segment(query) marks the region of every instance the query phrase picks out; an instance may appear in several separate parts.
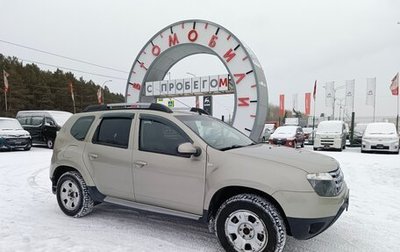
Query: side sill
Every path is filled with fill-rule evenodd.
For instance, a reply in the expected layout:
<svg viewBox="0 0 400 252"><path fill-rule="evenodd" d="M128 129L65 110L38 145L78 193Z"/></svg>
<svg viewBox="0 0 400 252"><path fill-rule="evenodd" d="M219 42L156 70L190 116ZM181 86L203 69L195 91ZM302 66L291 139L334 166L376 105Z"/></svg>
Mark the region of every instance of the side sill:
<svg viewBox="0 0 400 252"><path fill-rule="evenodd" d="M204 216L179 211L161 207L144 204L130 201L111 197L107 196L108 197L105 197L103 201L106 202L113 204L124 206L130 208L153 212L157 213L162 214L170 215L184 218L196 220L202 220Z"/></svg>

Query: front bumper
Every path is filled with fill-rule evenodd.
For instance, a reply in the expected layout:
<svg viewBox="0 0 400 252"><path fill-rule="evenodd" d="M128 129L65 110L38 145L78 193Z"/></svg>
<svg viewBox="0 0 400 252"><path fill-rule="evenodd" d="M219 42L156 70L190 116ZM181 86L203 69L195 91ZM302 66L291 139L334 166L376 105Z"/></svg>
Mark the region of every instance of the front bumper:
<svg viewBox="0 0 400 252"><path fill-rule="evenodd" d="M315 138L314 143L314 148L333 149L341 149L342 147L342 139L334 138L323 138L317 137L319 138Z"/></svg>
<svg viewBox="0 0 400 252"><path fill-rule="evenodd" d="M340 207L338 211L335 216L320 218L292 218L288 217L287 219L290 229L290 234L295 238L300 240L304 240L309 239L321 233L327 229L336 222L336 220L340 217L344 210L348 211L349 201L349 190L347 190L345 198L343 203Z"/></svg>
<svg viewBox="0 0 400 252"><path fill-rule="evenodd" d="M363 151L374 151L393 152L398 152L399 150L399 141L397 140L380 140L382 141L374 140L369 140L363 139L362 142L362 146L361 146Z"/></svg>
<svg viewBox="0 0 400 252"><path fill-rule="evenodd" d="M269 143L275 145L280 145L290 147L294 147L294 139L290 138L289 139L285 138L274 138L269 140Z"/></svg>

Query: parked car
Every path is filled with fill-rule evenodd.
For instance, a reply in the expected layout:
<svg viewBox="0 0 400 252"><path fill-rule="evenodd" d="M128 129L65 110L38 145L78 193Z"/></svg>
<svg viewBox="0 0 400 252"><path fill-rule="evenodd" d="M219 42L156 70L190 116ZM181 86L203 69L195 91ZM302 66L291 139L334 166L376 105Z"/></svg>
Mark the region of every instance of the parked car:
<svg viewBox="0 0 400 252"><path fill-rule="evenodd" d="M364 152L369 152L373 151L380 152L382 151L387 152L399 153L399 136L393 123L378 122L376 123L370 123L366 128L362 138L361 152L366 153Z"/></svg>
<svg viewBox="0 0 400 252"><path fill-rule="evenodd" d="M304 147L304 134L302 128L299 126L279 126L274 132L271 136L270 135L269 142L270 144L279 145L284 145L286 146L295 148L300 147Z"/></svg>
<svg viewBox="0 0 400 252"><path fill-rule="evenodd" d="M323 121L319 123L315 136L313 148L314 150L323 149L333 149L341 151L346 148L346 142L347 132L345 124L343 121Z"/></svg>
<svg viewBox="0 0 400 252"><path fill-rule="evenodd" d="M21 124L24 129L28 131L31 135L33 144L46 144L47 147L51 149L53 147L57 132L63 125L72 114L73 113L62 111L45 111L32 110L28 111L19 111L16 117Z"/></svg>
<svg viewBox="0 0 400 252"><path fill-rule="evenodd" d="M262 136L262 142L266 142L268 141L270 137L273 132L274 131L269 128L265 128Z"/></svg>
<svg viewBox="0 0 400 252"><path fill-rule="evenodd" d="M312 152L255 143L240 131L217 119L203 114L190 112L175 112L160 104L143 104L111 105L92 107L85 112L73 115L58 133L51 160L50 175L53 192L62 211L68 216L81 217L90 213L96 204L106 202L133 208L203 221L216 234L226 251L283 251L287 234L299 239L306 239L316 236L331 226L348 206L349 191L339 164L334 158Z"/></svg>
<svg viewBox="0 0 400 252"><path fill-rule="evenodd" d="M314 129L311 127L307 127L303 128L303 129L305 141L305 144L309 144L312 145L314 140L314 137L316 129Z"/></svg>
<svg viewBox="0 0 400 252"><path fill-rule="evenodd" d="M30 150L32 145L31 137L28 131L24 130L20 124L16 119L12 118L0 117L0 150L12 150L17 149Z"/></svg>
<svg viewBox="0 0 400 252"><path fill-rule="evenodd" d="M362 141L362 137L366 128L368 124L369 123L359 123L354 127L353 140L353 145L360 146L361 146Z"/></svg>

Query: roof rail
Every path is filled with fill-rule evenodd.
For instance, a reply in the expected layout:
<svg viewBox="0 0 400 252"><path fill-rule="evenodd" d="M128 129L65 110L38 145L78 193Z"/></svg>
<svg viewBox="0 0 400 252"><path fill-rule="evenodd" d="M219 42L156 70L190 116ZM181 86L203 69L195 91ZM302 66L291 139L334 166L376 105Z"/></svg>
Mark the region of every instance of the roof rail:
<svg viewBox="0 0 400 252"><path fill-rule="evenodd" d="M112 104L91 105L90 105L85 108L82 112L89 112L98 111L113 110L134 109L144 109L151 110L160 111L168 113L173 113L173 111L169 108L162 104L154 103L114 103Z"/></svg>
<svg viewBox="0 0 400 252"><path fill-rule="evenodd" d="M203 109L194 107L193 107L189 110L192 112L196 112L200 115L205 114L205 115L209 115L209 113Z"/></svg>

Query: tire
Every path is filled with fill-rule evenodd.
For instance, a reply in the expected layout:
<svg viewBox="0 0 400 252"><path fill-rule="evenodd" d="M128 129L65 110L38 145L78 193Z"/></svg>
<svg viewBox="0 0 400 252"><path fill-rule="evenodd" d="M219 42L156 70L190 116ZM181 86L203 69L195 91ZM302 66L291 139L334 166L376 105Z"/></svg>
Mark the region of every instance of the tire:
<svg viewBox="0 0 400 252"><path fill-rule="evenodd" d="M270 202L259 196L251 194L240 194L229 199L223 203L217 212L215 222L215 232L222 246L225 250L230 252L239 251L253 251L257 252L272 251L283 251L286 240L286 228L284 222L277 209Z"/></svg>
<svg viewBox="0 0 400 252"><path fill-rule="evenodd" d="M94 206L94 202L89 194L87 186L83 178L78 172L74 171L70 171L63 174L58 180L57 185L56 193L58 204L61 209L66 215L71 216L77 218L82 217L88 214L92 211Z"/></svg>
<svg viewBox="0 0 400 252"><path fill-rule="evenodd" d="M32 141L30 141L28 145L28 147L27 145L24 149L25 151L29 151L31 149L32 145Z"/></svg>
<svg viewBox="0 0 400 252"><path fill-rule="evenodd" d="M313 146L313 150L316 151L319 149L315 147L314 148Z"/></svg>
<svg viewBox="0 0 400 252"><path fill-rule="evenodd" d="M54 145L54 139L47 139L46 144L49 149L53 149Z"/></svg>

